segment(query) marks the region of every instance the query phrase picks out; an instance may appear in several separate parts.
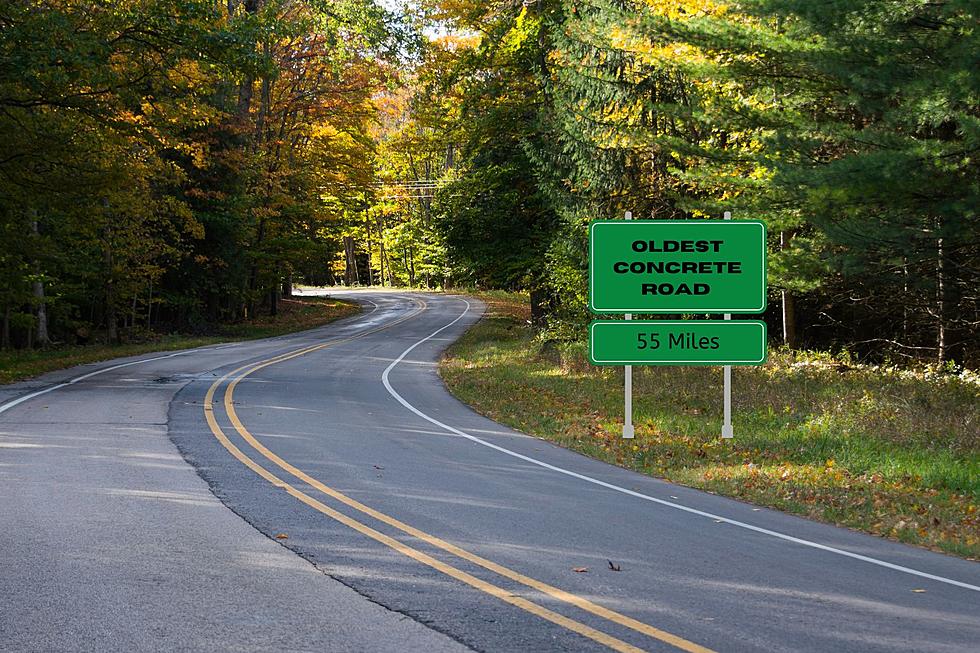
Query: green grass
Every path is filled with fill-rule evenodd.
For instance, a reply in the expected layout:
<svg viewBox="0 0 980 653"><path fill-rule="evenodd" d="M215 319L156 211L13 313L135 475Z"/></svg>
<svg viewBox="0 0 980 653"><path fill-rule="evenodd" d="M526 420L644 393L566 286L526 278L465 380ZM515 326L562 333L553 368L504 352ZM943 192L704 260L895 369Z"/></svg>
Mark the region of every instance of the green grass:
<svg viewBox="0 0 980 653"><path fill-rule="evenodd" d="M824 354L772 351L768 365L756 368L735 368L733 406L735 441L721 441L722 370L696 367L634 367L634 441L621 439L623 403L622 368L589 367L583 346L554 347L537 342L527 324L526 299L496 295L488 298L489 314L450 349L440 367L450 390L482 413L525 432L606 461L675 482L965 557L980 559L980 377L974 373L951 374L929 369L916 371L848 364Z"/></svg>
<svg viewBox="0 0 980 653"><path fill-rule="evenodd" d="M356 313L359 309L356 304L325 297L297 297L280 301L280 313L277 317L263 316L237 324L220 327L214 336L157 335L143 336L140 341L116 345L101 344L80 346L52 347L46 349L0 351L0 385L34 377L52 371L88 363L152 352L179 350L226 342L270 337L317 327L337 319Z"/></svg>

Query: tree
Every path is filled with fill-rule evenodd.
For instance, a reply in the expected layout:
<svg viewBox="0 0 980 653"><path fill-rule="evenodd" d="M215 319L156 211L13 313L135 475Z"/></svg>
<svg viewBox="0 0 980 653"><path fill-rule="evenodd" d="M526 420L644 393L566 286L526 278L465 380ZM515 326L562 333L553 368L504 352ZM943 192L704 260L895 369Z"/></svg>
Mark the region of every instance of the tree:
<svg viewBox="0 0 980 653"><path fill-rule="evenodd" d="M330 259L335 246L325 226L359 194L351 187L332 206L320 197L344 184L367 185L368 125L374 111L368 99L383 81L377 61L385 46L388 17L371 1L248 0L244 2L51 0L28 3L0 0L0 139L0 228L5 244L23 242L0 256L0 306L5 344L31 345L44 339L46 321L55 339L86 340L101 333L113 341L157 324L165 328L208 328L209 323L237 319L264 306L275 313L281 283L297 270L309 270Z"/></svg>
<svg viewBox="0 0 980 653"><path fill-rule="evenodd" d="M898 353L932 351L939 362L964 356L977 331L976 255L980 241L976 220L980 180L975 153L978 148L978 72L975 56L978 46L975 2L928 3L910 0L809 3L791 0L759 0L738 4L752 20L747 24L715 30L714 41L725 38L733 55L730 73L746 97L772 97L758 110L767 125L761 161L772 173L775 187L832 246L831 264L838 277L824 296L831 301L836 340L872 350L885 345Z"/></svg>
<svg viewBox="0 0 980 653"><path fill-rule="evenodd" d="M435 14L458 30L467 30L480 36L455 36L433 41L418 75L416 106L429 107L420 119L439 135L443 151L451 147L454 173L440 190L432 207L436 228L445 242L447 257L458 279L488 287L537 290L544 286L547 266L546 254L558 223L556 214L544 194L529 152L540 147L542 135L538 123L538 107L543 99L538 78L548 48L540 11L548 11L548 4L519 6L508 3L443 3L435 5Z"/></svg>

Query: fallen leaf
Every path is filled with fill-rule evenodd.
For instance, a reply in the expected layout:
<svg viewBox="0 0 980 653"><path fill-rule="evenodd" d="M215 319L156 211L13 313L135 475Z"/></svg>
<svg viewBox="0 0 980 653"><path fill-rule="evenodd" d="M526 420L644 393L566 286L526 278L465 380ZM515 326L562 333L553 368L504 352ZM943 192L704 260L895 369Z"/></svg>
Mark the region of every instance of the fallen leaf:
<svg viewBox="0 0 980 653"><path fill-rule="evenodd" d="M573 567L572 570L573 571L577 573L584 573L588 572L588 568L586 567Z"/></svg>
<svg viewBox="0 0 980 653"><path fill-rule="evenodd" d="M281 540L288 539L289 536L285 533L279 533L275 535L275 538Z"/></svg>
<svg viewBox="0 0 980 653"><path fill-rule="evenodd" d="M613 563L611 560L607 560L610 569L617 572L621 571L621 566Z"/></svg>
<svg viewBox="0 0 980 653"><path fill-rule="evenodd" d="M915 589L910 590L914 593L926 593L927 590L919 588Z"/></svg>

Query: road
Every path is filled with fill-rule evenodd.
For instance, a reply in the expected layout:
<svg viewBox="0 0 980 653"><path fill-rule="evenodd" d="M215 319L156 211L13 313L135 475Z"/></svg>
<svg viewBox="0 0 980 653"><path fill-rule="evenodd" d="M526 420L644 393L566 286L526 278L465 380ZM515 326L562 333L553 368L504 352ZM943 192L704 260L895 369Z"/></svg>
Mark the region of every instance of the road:
<svg viewBox="0 0 980 653"><path fill-rule="evenodd" d="M980 565L778 513L645 477L583 457L484 419L449 395L436 373L437 355L483 313L478 301L457 296L365 291L345 294L365 305L361 315L287 337L116 361L63 372L0 390L0 651L132 650L451 651L977 651L980 646Z"/></svg>

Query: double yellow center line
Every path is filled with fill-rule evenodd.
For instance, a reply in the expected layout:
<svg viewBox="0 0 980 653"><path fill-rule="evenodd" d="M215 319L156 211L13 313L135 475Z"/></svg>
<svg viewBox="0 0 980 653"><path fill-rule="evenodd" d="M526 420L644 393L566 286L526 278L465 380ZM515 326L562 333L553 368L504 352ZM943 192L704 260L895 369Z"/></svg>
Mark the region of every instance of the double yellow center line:
<svg viewBox="0 0 980 653"><path fill-rule="evenodd" d="M204 409L207 424L216 438L234 457L271 484L282 489L305 505L402 554L485 593L617 651L633 653L644 650L604 632L555 612L409 546L325 504L275 475L239 449L222 430L215 415L214 404L215 395L223 383L230 381L225 389L222 404L229 421L237 434L260 455L293 477L346 506L448 553L584 611L690 653L713 653L711 650L627 616L493 562L372 508L328 486L284 460L266 447L249 432L238 416L233 401L235 389L240 381L258 370L324 349L346 343L392 327L414 317L426 309L426 303L416 300L417 309L408 315L381 326L353 336L303 348L239 367L216 380L209 388L205 396Z"/></svg>

